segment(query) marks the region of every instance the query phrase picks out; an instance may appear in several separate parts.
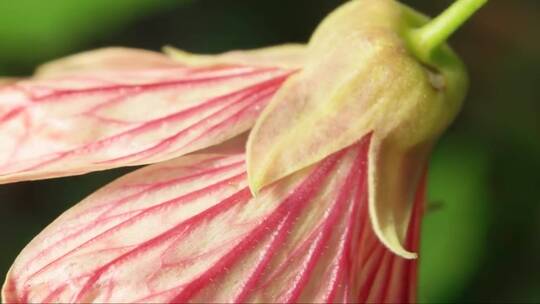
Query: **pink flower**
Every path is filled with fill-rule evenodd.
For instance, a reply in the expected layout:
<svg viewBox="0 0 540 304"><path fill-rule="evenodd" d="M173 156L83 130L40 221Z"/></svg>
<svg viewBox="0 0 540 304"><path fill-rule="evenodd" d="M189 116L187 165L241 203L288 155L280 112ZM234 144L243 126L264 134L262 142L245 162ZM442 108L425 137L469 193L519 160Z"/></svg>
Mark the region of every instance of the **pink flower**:
<svg viewBox="0 0 540 304"><path fill-rule="evenodd" d="M9 80L0 86L0 183L66 176L125 166L153 164L129 174L102 188L60 216L24 249L11 268L2 291L4 302L380 302L402 303L416 301L416 258L424 199L427 164L433 143L459 112L467 84L463 65L443 41L464 19L454 22L479 7L481 0L461 0L433 22L410 9L390 0L349 2L324 20L307 45L287 45L252 51L238 51L217 55L195 55L167 47L165 54L114 47L80 54L41 66L31 80Z"/></svg>

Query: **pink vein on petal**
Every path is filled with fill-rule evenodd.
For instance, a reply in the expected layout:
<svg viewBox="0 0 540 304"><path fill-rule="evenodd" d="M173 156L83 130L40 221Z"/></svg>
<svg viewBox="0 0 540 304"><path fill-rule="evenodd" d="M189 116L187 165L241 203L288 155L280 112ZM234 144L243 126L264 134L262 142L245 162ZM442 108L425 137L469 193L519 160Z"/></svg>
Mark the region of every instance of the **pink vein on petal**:
<svg viewBox="0 0 540 304"><path fill-rule="evenodd" d="M135 213L130 217L123 221L93 237L77 247L74 248L45 266L45 267L30 275L29 279L50 267L54 266L55 263L75 252L83 247L98 241L110 234L112 234L124 227L135 224L142 217L144 217L155 212L161 211L174 205L183 204L187 203L192 200L220 187L227 187L229 183L244 179L244 173L232 177L209 186L207 188L189 193L183 196L163 202ZM94 225L86 228L91 230L96 226Z"/></svg>
<svg viewBox="0 0 540 304"><path fill-rule="evenodd" d="M33 241L18 259L8 277L4 291L7 302L40 302L46 299L61 302L245 302L348 302L365 301L410 302L416 285L405 278L414 278L415 264L392 255L378 240L371 227L367 210L366 171L370 135L359 143L329 157L314 166L267 187L256 197L252 197L247 186L243 155L191 155L139 170L109 185L68 212ZM409 243L417 241L418 217L414 215L410 230ZM116 222L108 224L101 223L116 218ZM64 227L69 227L66 234L61 231Z"/></svg>
<svg viewBox="0 0 540 304"><path fill-rule="evenodd" d="M12 151L0 156L0 181L14 181L84 173L90 171L125 165L135 165L172 158L225 140L248 129L262 108L287 78L296 71L276 68L225 66L210 68L183 68L123 72L109 71L99 76L102 80L75 76L17 82L0 88L0 98L6 99L6 108L0 110L0 136L10 139L5 142L5 151ZM124 110L134 106L142 110L146 108L153 114L147 117ZM108 78L113 79L120 84L106 84ZM22 124L21 114L27 117L28 123ZM152 99L159 101L159 105L152 105ZM67 101L66 107L60 105ZM46 101L55 101L51 105Z"/></svg>
<svg viewBox="0 0 540 304"><path fill-rule="evenodd" d="M326 164L320 167L309 177L286 199L281 203L279 208L272 214L261 224L256 227L245 239L219 261L209 270L202 276L196 279L186 286L184 290L171 301L177 303L185 302L192 298L196 292L200 290L208 281L221 274L223 270L234 263L247 252L251 245L259 239L264 233L268 232L268 228L272 229L278 225L281 218L291 209L295 211L310 201L311 196L317 191L316 186L324 179L335 164L336 159L328 159Z"/></svg>
<svg viewBox="0 0 540 304"><path fill-rule="evenodd" d="M127 214L117 214L106 217L109 214L122 206L142 197L144 195L149 195L156 191L167 187L171 187L182 183L189 182L196 178L200 178L226 171L243 168L243 162L236 162L229 165L217 168L214 168L193 174L161 182L151 185L125 197L120 198L106 203L100 206L97 206L88 211L92 212L96 209L100 209L105 208L96 218L85 224L73 233L69 234L40 251L38 255L29 261L32 262L44 255L49 250L57 246L61 246L65 242L75 238L84 233L88 233L107 222L109 220L124 216L134 215L127 219L131 219L144 211L145 210L134 210ZM87 216L88 212L84 212L72 220L79 222L82 216ZM30 279L44 269L42 269L28 276ZM192 192L185 195L192 195L196 193ZM212 190L211 186L204 190ZM52 265L53 261L46 266ZM119 225L127 221L122 221ZM73 251L77 249L78 248L74 248Z"/></svg>

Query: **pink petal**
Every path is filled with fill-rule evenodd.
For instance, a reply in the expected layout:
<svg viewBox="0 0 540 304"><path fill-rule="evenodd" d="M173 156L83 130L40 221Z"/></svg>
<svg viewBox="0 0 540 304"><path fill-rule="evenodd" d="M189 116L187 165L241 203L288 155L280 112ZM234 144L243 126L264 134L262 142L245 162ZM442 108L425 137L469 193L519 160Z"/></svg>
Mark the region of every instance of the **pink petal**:
<svg viewBox="0 0 540 304"><path fill-rule="evenodd" d="M47 228L26 247L13 265L3 289L5 302L222 302L407 302L415 300L416 276L416 261L401 259L386 249L374 235L367 211L366 168L370 135L359 143L332 155L315 165L267 187L256 198L252 197L248 188L243 154L210 154L189 156L147 167L125 176L102 189L68 211ZM419 192L407 243L411 250L417 250L423 186Z"/></svg>
<svg viewBox="0 0 540 304"><path fill-rule="evenodd" d="M281 45L273 46L252 50L236 50L223 53L216 57L215 55L203 55L191 53L168 46L164 48L164 52L174 59L192 65L205 65L209 63L232 63L240 65L257 66L268 66L292 69L298 69L304 67L306 60L306 45L289 43Z"/></svg>
<svg viewBox="0 0 540 304"><path fill-rule="evenodd" d="M150 68L165 68L178 66L179 63L174 61L160 53L146 50L117 47L108 47L100 49L83 52L52 61L39 66L36 71L35 76L42 78L47 77L63 75L77 75L82 72L86 72L115 69L116 70L136 70Z"/></svg>
<svg viewBox="0 0 540 304"><path fill-rule="evenodd" d="M3 86L5 86L18 80L16 79L18 78L10 78L4 77L0 77L0 87Z"/></svg>
<svg viewBox="0 0 540 304"><path fill-rule="evenodd" d="M117 167L151 163L169 159L222 142L251 128L260 111L294 70L279 67L215 64L194 67L178 62L158 53L144 51L120 49L107 49L77 55L46 65L40 69L37 78L19 81L0 86L0 183L64 176Z"/></svg>

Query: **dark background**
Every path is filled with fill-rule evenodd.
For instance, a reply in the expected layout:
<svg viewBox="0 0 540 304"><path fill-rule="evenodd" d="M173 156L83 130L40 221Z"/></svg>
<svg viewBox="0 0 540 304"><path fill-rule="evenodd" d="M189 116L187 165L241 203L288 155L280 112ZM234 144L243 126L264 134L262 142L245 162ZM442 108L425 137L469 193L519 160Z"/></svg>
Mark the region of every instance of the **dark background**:
<svg viewBox="0 0 540 304"><path fill-rule="evenodd" d="M458 120L441 141L433 156L429 195L432 207L424 222L421 267L420 300L429 302L540 302L540 71L540 2L536 0L492 0L482 11L452 38L452 43L468 65L472 80L472 87L464 109ZM158 50L162 45L169 44L194 52L217 52L230 49L251 48L287 42L304 42L322 17L344 1L330 0L194 0L190 1L154 0L28 0L0 1L0 76L29 75L35 66L45 61L72 53L103 46L118 45ZM0 186L0 276L4 276L14 258L27 242L63 211L110 180L128 171L122 169L69 178ZM452 1L446 0L408 0L403 2L431 15L441 11Z"/></svg>

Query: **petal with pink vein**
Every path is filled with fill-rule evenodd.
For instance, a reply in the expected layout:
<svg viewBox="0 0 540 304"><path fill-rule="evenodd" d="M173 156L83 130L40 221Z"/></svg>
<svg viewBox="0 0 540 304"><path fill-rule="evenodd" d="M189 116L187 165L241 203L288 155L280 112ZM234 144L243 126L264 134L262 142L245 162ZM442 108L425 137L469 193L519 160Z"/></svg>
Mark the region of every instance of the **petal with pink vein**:
<svg viewBox="0 0 540 304"><path fill-rule="evenodd" d="M3 289L3 297L6 302L196 302L201 303L224 302L409 302L415 300L416 261L401 258L386 249L374 234L368 215L367 200L367 157L371 136L366 136L362 141L267 187L254 199L247 184L244 154L197 154L150 166L130 174L108 185L65 213L39 235L26 247L13 265ZM419 190L406 244L411 251L417 248L423 189L423 184Z"/></svg>
<svg viewBox="0 0 540 304"><path fill-rule="evenodd" d="M193 66L158 53L118 48L109 48L76 55L47 64L38 70L38 77L14 82L0 86L0 183L65 176L118 167L145 164L166 160L225 141L251 128L262 109L295 69L277 66L260 66L240 64L233 60L229 65L217 55L215 62ZM299 48L294 48L295 57L299 54ZM247 51L246 57L253 56Z"/></svg>
<svg viewBox="0 0 540 304"><path fill-rule="evenodd" d="M136 49L120 47L108 47L104 48L78 53L43 64L36 69L34 76L42 78L61 75L78 74L85 72L105 70L135 70L147 68L164 68L177 66L179 64L172 61L161 53L140 49Z"/></svg>

